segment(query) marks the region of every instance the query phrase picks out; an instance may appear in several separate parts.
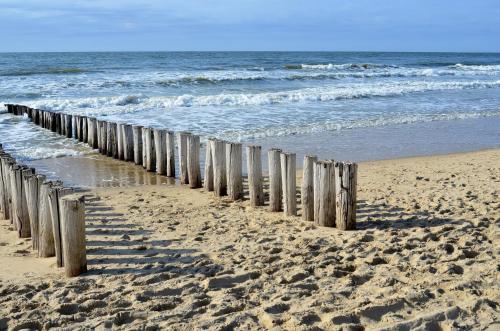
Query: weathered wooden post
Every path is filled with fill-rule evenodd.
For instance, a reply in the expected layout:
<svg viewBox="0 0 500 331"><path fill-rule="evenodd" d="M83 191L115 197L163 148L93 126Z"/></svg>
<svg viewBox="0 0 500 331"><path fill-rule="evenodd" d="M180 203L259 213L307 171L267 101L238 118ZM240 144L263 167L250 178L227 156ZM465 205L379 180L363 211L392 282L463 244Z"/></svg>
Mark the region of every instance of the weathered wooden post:
<svg viewBox="0 0 500 331"><path fill-rule="evenodd" d="M269 208L271 212L277 212L282 210L282 194L281 171L281 163L280 159L281 149L272 148L268 152L269 179Z"/></svg>
<svg viewBox="0 0 500 331"><path fill-rule="evenodd" d="M76 198L73 196L67 196L60 199L61 231L62 242L63 260L66 276L71 277L77 276L87 271L86 247L85 232L85 204L83 196Z"/></svg>
<svg viewBox="0 0 500 331"><path fill-rule="evenodd" d="M13 223L16 230L20 238L27 238L31 236L30 222L29 217L26 198L23 185L23 172L28 169L20 165L15 165L12 167L11 178L11 187L13 191L12 195L13 215Z"/></svg>
<svg viewBox="0 0 500 331"><path fill-rule="evenodd" d="M0 142L0 217L3 217L5 212L5 196L6 194L4 190L3 178L2 161L2 160L4 153L2 144Z"/></svg>
<svg viewBox="0 0 500 331"><path fill-rule="evenodd" d="M247 160L248 182L250 198L250 202L252 206L260 206L264 204L263 180L262 175L261 150L261 146L249 145L251 146L247 146Z"/></svg>
<svg viewBox="0 0 500 331"><path fill-rule="evenodd" d="M213 162L211 148L212 144L211 141L215 139L213 138L209 138L206 143L205 146L205 155L204 174L204 178L203 185L206 191L213 191L214 189L214 177Z"/></svg>
<svg viewBox="0 0 500 331"><path fill-rule="evenodd" d="M228 196L231 200L235 201L243 198L243 190L242 167L242 144L238 143L226 143L226 166L227 188Z"/></svg>
<svg viewBox="0 0 500 331"><path fill-rule="evenodd" d="M167 153L166 159L167 163L167 172L166 176L175 178L175 136L173 131L167 131L165 132L166 138L166 145L167 149L166 153Z"/></svg>
<svg viewBox="0 0 500 331"><path fill-rule="evenodd" d="M215 196L219 197L227 195L227 184L226 171L225 148L225 141L214 139L210 140L213 166L214 188L214 192Z"/></svg>
<svg viewBox="0 0 500 331"><path fill-rule="evenodd" d="M117 123L117 134L116 132L117 140L117 144L118 158L119 160L123 160L124 158L124 136L123 132L124 132L123 128L124 124L122 123Z"/></svg>
<svg viewBox="0 0 500 331"><path fill-rule="evenodd" d="M54 245L56 258L56 262L58 267L63 267L63 251L62 236L61 225L60 198L72 192L73 190L69 188L64 188L60 186L53 186L49 191L48 200L49 198L49 208L51 216L53 232L54 236Z"/></svg>
<svg viewBox="0 0 500 331"><path fill-rule="evenodd" d="M88 120L86 116L82 116L82 142L84 143L88 143Z"/></svg>
<svg viewBox="0 0 500 331"><path fill-rule="evenodd" d="M159 129L153 129L154 144L156 156L156 172L161 175L165 175L167 170L166 153L166 139L165 130Z"/></svg>
<svg viewBox="0 0 500 331"><path fill-rule="evenodd" d="M116 158L118 157L117 142L117 131L116 133L117 128L117 124L113 122L107 122L107 146L106 150L107 152L107 156L111 157Z"/></svg>
<svg viewBox="0 0 500 331"><path fill-rule="evenodd" d="M89 124L91 124L92 129L90 133L89 132L90 138L89 144L93 149L97 149L98 147L98 132L97 119L95 118L89 118Z"/></svg>
<svg viewBox="0 0 500 331"><path fill-rule="evenodd" d="M48 257L55 256L54 236L53 232L52 221L49 204L49 192L52 186L52 182L44 182L41 186L39 194L39 240L38 244L40 257Z"/></svg>
<svg viewBox="0 0 500 331"><path fill-rule="evenodd" d="M51 131L57 133L58 128L57 127L57 113L53 112L51 112Z"/></svg>
<svg viewBox="0 0 500 331"><path fill-rule="evenodd" d="M33 121L35 125L40 125L40 113L39 109L33 109L34 113L33 117Z"/></svg>
<svg viewBox="0 0 500 331"><path fill-rule="evenodd" d="M134 161L135 165L142 165L142 147L143 149L142 142L142 131L143 127L138 125L134 125L133 127L132 125L133 137Z"/></svg>
<svg viewBox="0 0 500 331"><path fill-rule="evenodd" d="M318 161L314 163L313 177L314 175L314 223L321 226L331 227L335 227L335 186L334 161Z"/></svg>
<svg viewBox="0 0 500 331"><path fill-rule="evenodd" d="M78 121L78 140L81 142L85 141L84 140L84 128L83 124L84 120L83 116L81 116L79 115L77 119Z"/></svg>
<svg viewBox="0 0 500 331"><path fill-rule="evenodd" d="M62 133L62 128L61 113L55 113L54 116L55 116L56 130L55 132L59 134L60 136Z"/></svg>
<svg viewBox="0 0 500 331"><path fill-rule="evenodd" d="M10 222L16 230L16 225L14 221L16 218L16 209L14 204L15 188L15 184L14 167L18 165L15 160L16 159L10 158L6 160L6 168L3 170L6 170L7 177L6 177L8 201L7 200L8 205L9 217Z"/></svg>
<svg viewBox="0 0 500 331"><path fill-rule="evenodd" d="M73 133L72 124L73 123L72 119L72 115L65 115L66 119L65 120L65 128L66 136L67 138L71 138L73 137Z"/></svg>
<svg viewBox="0 0 500 331"><path fill-rule="evenodd" d="M142 130L142 136L141 134L142 142L142 165L145 170L147 167L147 160L146 141L146 137L148 133L148 129L147 127L143 127Z"/></svg>
<svg viewBox="0 0 500 331"><path fill-rule="evenodd" d="M79 140L79 138L78 134L79 134L78 130L78 126L79 122L78 119L78 115L73 115L72 118L72 123L73 135L74 139Z"/></svg>
<svg viewBox="0 0 500 331"><path fill-rule="evenodd" d="M46 177L43 175L32 175L27 177L27 189L26 193L28 210L30 220L32 244L35 251L39 249L39 203L40 202L39 197L40 188L44 181Z"/></svg>
<svg viewBox="0 0 500 331"><path fill-rule="evenodd" d="M134 145L133 136L132 125L126 124L122 125L123 144L124 160L127 161L134 161Z"/></svg>
<svg viewBox="0 0 500 331"><path fill-rule="evenodd" d="M145 146L146 156L146 170L151 172L155 172L156 170L156 150L154 140L154 136L153 129L149 128L144 128L147 129L143 132L143 136L145 133Z"/></svg>
<svg viewBox="0 0 500 331"><path fill-rule="evenodd" d="M107 143L108 135L107 133L108 125L106 121L100 121L100 126L101 146L100 152L104 155L107 155Z"/></svg>
<svg viewBox="0 0 500 331"><path fill-rule="evenodd" d="M196 135L189 135L187 138L187 163L189 183L189 188L198 188L202 187L200 165L200 137Z"/></svg>
<svg viewBox="0 0 500 331"><path fill-rule="evenodd" d="M336 227L341 230L356 230L356 201L357 179L357 164L348 162L344 163L338 162L335 165L335 194L336 220L335 218Z"/></svg>
<svg viewBox="0 0 500 331"><path fill-rule="evenodd" d="M284 213L288 216L292 216L297 215L296 200L297 199L296 194L296 155L293 153L280 153L281 165L282 180L283 194L283 201L284 205L283 207Z"/></svg>
<svg viewBox="0 0 500 331"><path fill-rule="evenodd" d="M190 134L191 136L191 133L187 132L178 132L177 135L179 160L180 182L182 184L189 184L189 179L187 161L187 139Z"/></svg>
<svg viewBox="0 0 500 331"><path fill-rule="evenodd" d="M311 156L307 155L304 157L303 170L303 175L301 189L302 220L306 221L314 221L314 182L314 163L318 160L317 156Z"/></svg>
<svg viewBox="0 0 500 331"><path fill-rule="evenodd" d="M8 220L12 218L11 207L11 193L9 171L10 164L13 163L12 159L8 153L2 153L0 156L0 165L2 172L2 177L3 193L1 198L3 199L3 219Z"/></svg>

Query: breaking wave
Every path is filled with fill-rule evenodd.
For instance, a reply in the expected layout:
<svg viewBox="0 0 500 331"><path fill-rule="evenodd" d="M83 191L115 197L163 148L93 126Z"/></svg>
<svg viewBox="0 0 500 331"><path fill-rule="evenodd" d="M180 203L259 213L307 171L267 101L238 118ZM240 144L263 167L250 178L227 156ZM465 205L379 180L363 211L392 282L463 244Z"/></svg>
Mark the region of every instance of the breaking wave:
<svg viewBox="0 0 500 331"><path fill-rule="evenodd" d="M170 109L182 107L231 106L252 106L306 102L326 102L345 99L396 96L411 93L446 90L475 89L500 87L500 80L493 81L441 82L419 81L420 82L361 84L332 85L323 87L307 88L288 91L253 93L226 93L207 95L194 95L186 94L178 96L155 96L149 97L145 95L127 95L108 97L101 97L70 99L50 99L32 102L29 106L51 110L65 110L71 112L79 112L83 109L87 109L91 114L100 114L130 112L147 109Z"/></svg>

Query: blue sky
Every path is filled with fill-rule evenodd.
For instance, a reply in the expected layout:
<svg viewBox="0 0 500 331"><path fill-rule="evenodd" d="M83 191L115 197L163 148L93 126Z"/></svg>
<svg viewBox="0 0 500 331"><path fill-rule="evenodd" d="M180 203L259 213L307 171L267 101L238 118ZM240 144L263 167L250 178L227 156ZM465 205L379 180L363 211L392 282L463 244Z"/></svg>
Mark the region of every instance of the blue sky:
<svg viewBox="0 0 500 331"><path fill-rule="evenodd" d="M92 0L0 0L0 51L103 51L122 50L127 51L156 50L313 50L434 51L500 51L500 0L250 0Z"/></svg>

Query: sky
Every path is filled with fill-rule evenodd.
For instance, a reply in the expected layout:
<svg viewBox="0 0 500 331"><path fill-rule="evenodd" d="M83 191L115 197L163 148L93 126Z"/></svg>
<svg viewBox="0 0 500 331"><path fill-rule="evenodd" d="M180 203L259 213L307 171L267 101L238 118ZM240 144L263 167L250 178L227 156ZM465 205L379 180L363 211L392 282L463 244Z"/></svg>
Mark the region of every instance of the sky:
<svg viewBox="0 0 500 331"><path fill-rule="evenodd" d="M29 51L208 51L216 50L241 51L255 50L260 51L272 50L279 51L421 51L500 52L500 0L221 0L33 0L0 0L0 52Z"/></svg>

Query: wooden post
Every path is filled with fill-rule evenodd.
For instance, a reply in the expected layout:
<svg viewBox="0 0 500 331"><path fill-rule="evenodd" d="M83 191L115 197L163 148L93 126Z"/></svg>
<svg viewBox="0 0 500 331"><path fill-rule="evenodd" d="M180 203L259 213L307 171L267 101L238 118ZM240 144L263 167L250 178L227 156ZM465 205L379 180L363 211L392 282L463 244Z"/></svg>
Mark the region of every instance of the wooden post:
<svg viewBox="0 0 500 331"><path fill-rule="evenodd" d="M65 115L66 119L65 120L65 129L66 137L68 138L72 138L73 136L72 123L73 123L72 119L72 115Z"/></svg>
<svg viewBox="0 0 500 331"><path fill-rule="evenodd" d="M145 140L146 162L146 170L151 172L155 172L156 170L156 151L154 141L154 136L153 129L149 128L145 128L146 130L142 133L144 134L145 132Z"/></svg>
<svg viewBox="0 0 500 331"><path fill-rule="evenodd" d="M92 121L90 117L88 117L86 118L87 128L87 142L90 147L94 146L93 145L93 140L92 142L93 136L93 125Z"/></svg>
<svg viewBox="0 0 500 331"><path fill-rule="evenodd" d="M117 123L117 142L118 158L119 160L123 160L124 158L124 151L123 149L124 145L124 139L123 128L124 124L120 123Z"/></svg>
<svg viewBox="0 0 500 331"><path fill-rule="evenodd" d="M81 118L82 120L82 142L87 143L88 143L88 120L86 116L82 116Z"/></svg>
<svg viewBox="0 0 500 331"><path fill-rule="evenodd" d="M357 179L357 164L348 162L344 163L338 162L335 165L335 192L336 218L335 222L338 229L343 230L356 230L356 201Z"/></svg>
<svg viewBox="0 0 500 331"><path fill-rule="evenodd" d="M38 251L39 245L39 197L40 187L44 182L46 177L43 175L32 175L27 177L27 188L26 193L28 210L29 218L30 218L31 234L33 249Z"/></svg>
<svg viewBox="0 0 500 331"><path fill-rule="evenodd" d="M107 152L107 156L115 158L117 158L118 154L117 147L117 137L116 133L117 128L117 124L113 122L107 122L107 146L106 150Z"/></svg>
<svg viewBox="0 0 500 331"><path fill-rule="evenodd" d="M183 184L189 184L189 179L187 161L187 139L190 134L189 132L178 132L177 135L178 144L179 163L180 179L180 183Z"/></svg>
<svg viewBox="0 0 500 331"><path fill-rule="evenodd" d="M148 134L148 130L150 130L146 127L143 127L142 130L142 136L141 134L142 142L142 165L145 170L147 167L147 160L146 141L146 137Z"/></svg>
<svg viewBox="0 0 500 331"><path fill-rule="evenodd" d="M86 249L85 232L85 206L84 197L77 198L70 196L60 198L61 231L62 241L63 260L66 276L71 277L77 276L87 271Z"/></svg>
<svg viewBox="0 0 500 331"><path fill-rule="evenodd" d="M61 113L55 113L54 116L55 114L56 130L56 134L57 132L60 136L62 133L62 128Z"/></svg>
<svg viewBox="0 0 500 331"><path fill-rule="evenodd" d="M126 124L122 125L123 144L124 160L127 161L134 161L134 145L133 136L132 125Z"/></svg>
<svg viewBox="0 0 500 331"><path fill-rule="evenodd" d="M314 184L314 163L318 160L317 156L305 156L303 166L303 175L301 189L302 220L314 222Z"/></svg>
<svg viewBox="0 0 500 331"><path fill-rule="evenodd" d="M263 183L262 174L261 151L261 146L249 145L251 146L247 146L247 160L248 182L250 198L250 202L252 206L260 206L264 204L264 200Z"/></svg>
<svg viewBox="0 0 500 331"><path fill-rule="evenodd" d="M166 155L166 138L165 131L161 129L152 129L154 138L154 144L156 155L156 172L161 175L165 175L167 171L166 166L167 168Z"/></svg>
<svg viewBox="0 0 500 331"><path fill-rule="evenodd" d="M242 144L238 143L226 143L226 165L227 187L228 196L231 200L235 201L243 198L243 191L242 168Z"/></svg>
<svg viewBox="0 0 500 331"><path fill-rule="evenodd" d="M200 167L200 137L196 135L187 135L187 162L189 185L190 188L198 188L202 187Z"/></svg>
<svg viewBox="0 0 500 331"><path fill-rule="evenodd" d="M78 115L73 115L72 118L72 123L73 135L74 139L79 140L78 135L78 123L79 125L78 119Z"/></svg>
<svg viewBox="0 0 500 331"><path fill-rule="evenodd" d="M9 215L10 215L9 219L15 230L17 230L15 221L17 217L16 215L16 211L15 198L16 194L15 171L15 167L19 167L13 158L7 164L7 176L9 193Z"/></svg>
<svg viewBox="0 0 500 331"><path fill-rule="evenodd" d="M61 226L60 215L60 198L72 192L72 189L68 188L64 188L60 186L53 186L49 191L48 200L49 198L49 208L51 216L53 232L54 234L54 245L56 258L56 262L58 267L63 267L63 251Z"/></svg>
<svg viewBox="0 0 500 331"><path fill-rule="evenodd" d="M314 175L314 223L321 226L331 227L335 227L335 186L334 163L333 161L318 161L314 163L313 177Z"/></svg>
<svg viewBox="0 0 500 331"><path fill-rule="evenodd" d="M143 161L142 156L142 147L143 149L142 142L142 131L143 127L142 126L134 125L133 127L132 125L133 137L133 141L134 159L134 163L137 165L142 165Z"/></svg>
<svg viewBox="0 0 500 331"><path fill-rule="evenodd" d="M227 195L227 186L226 171L225 148L225 141L214 139L210 140L213 165L213 169L214 191L215 196L219 197Z"/></svg>
<svg viewBox="0 0 500 331"><path fill-rule="evenodd" d="M51 112L51 131L53 132L57 132L57 114L55 112Z"/></svg>
<svg viewBox="0 0 500 331"><path fill-rule="evenodd" d="M1 198L3 199L3 219L8 220L12 218L11 207L11 193L9 169L11 164L13 164L13 159L7 153L3 153L0 157L0 164L2 171L2 176L3 194Z"/></svg>
<svg viewBox="0 0 500 331"><path fill-rule="evenodd" d="M25 188L23 184L23 172L28 169L16 164L12 169L13 169L11 181L13 190L12 199L13 203L14 215L13 221L14 227L17 231L20 238L27 238L31 236L30 222L29 217L26 198L25 191L24 193Z"/></svg>
<svg viewBox="0 0 500 331"><path fill-rule="evenodd" d="M106 121L100 121L99 124L101 140L101 148L100 150L101 154L106 155L107 155L107 140L108 136L107 131L108 125Z"/></svg>
<svg viewBox="0 0 500 331"><path fill-rule="evenodd" d="M166 155L167 167L167 172L166 176L175 178L175 136L173 131L167 131L165 132L166 138L166 151L167 157Z"/></svg>
<svg viewBox="0 0 500 331"><path fill-rule="evenodd" d="M40 124L39 120L39 116L40 112L39 109L33 109L34 114L33 115L33 121L35 125L39 125Z"/></svg>
<svg viewBox="0 0 500 331"><path fill-rule="evenodd" d="M81 142L83 142L84 138L83 137L83 129L84 131L83 122L83 117L79 115L77 118L78 122L78 140Z"/></svg>
<svg viewBox="0 0 500 331"><path fill-rule="evenodd" d="M60 130L59 134L65 136L66 136L65 128L65 114L61 113L59 114L60 118Z"/></svg>
<svg viewBox="0 0 500 331"><path fill-rule="evenodd" d="M0 145L0 214L3 220L4 219L3 217L5 210L5 196L6 194L4 190L3 179L2 160L4 153L1 142Z"/></svg>
<svg viewBox="0 0 500 331"><path fill-rule="evenodd" d="M211 148L212 144L211 141L215 139L210 137L205 145L205 155L204 174L204 178L203 185L206 191L213 191L214 189L214 177L213 162Z"/></svg>
<svg viewBox="0 0 500 331"><path fill-rule="evenodd" d="M102 134L102 129L101 131L102 125L102 121L98 120L96 120L95 126L96 124L97 142L97 150L98 150L100 154L102 150L102 139L103 141Z"/></svg>
<svg viewBox="0 0 500 331"><path fill-rule="evenodd" d="M98 132L97 119L95 118L89 118L89 123L91 127L91 131L89 133L89 144L93 149L97 149L98 147Z"/></svg>
<svg viewBox="0 0 500 331"><path fill-rule="evenodd" d="M283 194L283 207L285 215L290 216L297 215L296 200L297 199L296 194L297 193L296 186L296 155L292 153L280 153L281 165L282 180Z"/></svg>
<svg viewBox="0 0 500 331"><path fill-rule="evenodd" d="M49 192L52 186L52 182L44 182L41 186L39 194L39 240L38 244L40 257L48 257L55 256L54 236L53 232L52 221L49 204Z"/></svg>
<svg viewBox="0 0 500 331"><path fill-rule="evenodd" d="M271 212L277 212L282 210L282 194L281 171L281 163L280 159L281 149L272 148L268 152L269 178L269 208Z"/></svg>

